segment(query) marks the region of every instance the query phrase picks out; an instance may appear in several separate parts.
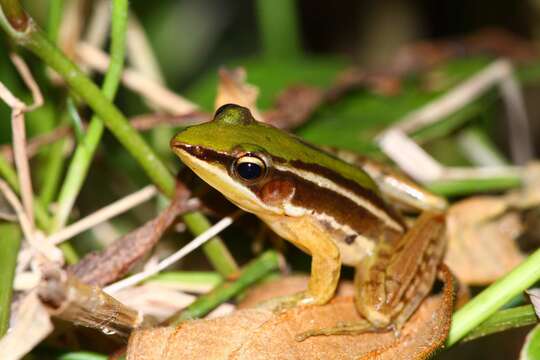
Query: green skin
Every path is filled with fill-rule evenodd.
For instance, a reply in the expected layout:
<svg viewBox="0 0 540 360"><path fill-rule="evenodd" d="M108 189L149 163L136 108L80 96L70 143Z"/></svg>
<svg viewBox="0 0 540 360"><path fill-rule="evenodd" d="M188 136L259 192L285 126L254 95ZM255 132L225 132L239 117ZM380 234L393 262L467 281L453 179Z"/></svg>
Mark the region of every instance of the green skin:
<svg viewBox="0 0 540 360"><path fill-rule="evenodd" d="M232 154L237 147L241 146L246 150L257 150L262 149L268 153L286 160L298 160L323 166L333 170L373 191L378 191L375 183L366 173L359 168L337 159L331 155L304 142L298 138L269 125L254 120L249 110L241 107L235 107L226 109L216 116L214 120L200 125L190 127L179 133L172 139L171 144L179 142L194 145Z"/></svg>
<svg viewBox="0 0 540 360"><path fill-rule="evenodd" d="M439 213L426 211L409 231L397 214L382 198L376 183L365 171L311 145L292 135L268 125L255 121L248 109L229 103L218 110L213 121L185 129L171 139L171 147L184 163L204 180L241 208L255 214L280 236L296 245L312 256L311 275L307 291L270 302L269 306L274 309L304 304L324 304L332 298L339 280L341 263L357 267L355 305L366 321L347 328L328 329L312 332L308 335L360 332L384 328L400 328L428 294L444 249L443 237L444 219ZM260 164L264 171L255 179L242 178L237 170L238 162L246 160ZM413 192L423 192L420 187ZM415 291L406 291L411 286Z"/></svg>

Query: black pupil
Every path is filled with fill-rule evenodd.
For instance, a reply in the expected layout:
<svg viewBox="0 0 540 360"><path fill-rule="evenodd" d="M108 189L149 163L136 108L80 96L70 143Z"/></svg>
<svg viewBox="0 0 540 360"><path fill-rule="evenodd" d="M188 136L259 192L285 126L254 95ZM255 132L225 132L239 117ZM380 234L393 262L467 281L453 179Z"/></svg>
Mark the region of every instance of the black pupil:
<svg viewBox="0 0 540 360"><path fill-rule="evenodd" d="M262 169L260 165L252 162L242 162L244 163L239 163L237 166L237 172L243 179L250 180L257 179L262 173Z"/></svg>

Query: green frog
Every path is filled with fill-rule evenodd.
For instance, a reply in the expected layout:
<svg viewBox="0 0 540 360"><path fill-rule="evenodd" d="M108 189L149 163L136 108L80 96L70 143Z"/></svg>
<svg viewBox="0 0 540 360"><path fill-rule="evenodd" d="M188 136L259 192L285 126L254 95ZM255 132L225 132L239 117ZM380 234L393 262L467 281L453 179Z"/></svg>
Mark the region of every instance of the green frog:
<svg viewBox="0 0 540 360"><path fill-rule="evenodd" d="M218 109L212 121L187 128L176 135L171 141L171 147L181 160L199 176L240 208L257 216L281 237L289 241L311 256L311 274L306 291L269 302L274 309L283 309L291 306L327 303L334 295L339 279L342 264L355 267L355 306L365 321L317 330L308 335L361 333L368 331L399 330L431 291L444 250L444 218L445 200L429 192L402 175L367 158L358 158L347 152L329 152L308 143L296 136L254 119L249 109L233 104L227 104ZM410 227L393 204L400 204L423 211Z"/></svg>

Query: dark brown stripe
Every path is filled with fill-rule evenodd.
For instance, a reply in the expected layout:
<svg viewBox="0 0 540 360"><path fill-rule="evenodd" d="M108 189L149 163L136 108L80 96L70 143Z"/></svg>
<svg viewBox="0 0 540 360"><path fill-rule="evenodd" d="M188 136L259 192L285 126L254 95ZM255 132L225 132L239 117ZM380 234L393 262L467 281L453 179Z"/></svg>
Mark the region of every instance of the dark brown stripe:
<svg viewBox="0 0 540 360"><path fill-rule="evenodd" d="M385 203L380 196L370 189L364 187L352 180L346 178L330 169L314 163L306 163L299 160L294 160L290 162L293 167L314 173L329 179L331 181L355 194L359 197L365 199L385 213L404 229L407 228L402 219L396 211ZM341 161L343 160L336 159L336 161Z"/></svg>
<svg viewBox="0 0 540 360"><path fill-rule="evenodd" d="M393 242L402 236L402 232L396 230L388 226L384 220L378 217L348 198L331 190L319 186L289 171L281 171L274 168L268 176L273 180L279 179L290 182L295 185L295 192L291 202L294 206L307 208L327 215L335 219L338 223L348 225L357 233L375 240L388 241ZM260 190L263 184L250 185L251 190L259 197Z"/></svg>
<svg viewBox="0 0 540 360"><path fill-rule="evenodd" d="M209 162L217 162L229 167L236 159L232 156L199 146L193 145L188 145L183 143L177 142L173 142L172 145L174 147L185 151L195 157L201 160Z"/></svg>

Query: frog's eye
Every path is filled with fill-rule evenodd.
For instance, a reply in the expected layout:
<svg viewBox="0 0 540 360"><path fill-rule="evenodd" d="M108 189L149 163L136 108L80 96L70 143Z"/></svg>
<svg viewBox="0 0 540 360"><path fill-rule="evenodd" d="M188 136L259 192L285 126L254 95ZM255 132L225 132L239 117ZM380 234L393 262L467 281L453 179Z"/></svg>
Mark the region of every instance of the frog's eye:
<svg viewBox="0 0 540 360"><path fill-rule="evenodd" d="M259 179L263 177L266 173L267 168L265 162L260 158L256 156L250 155L244 155L236 160L233 166L234 172L240 178L245 181L254 181Z"/></svg>

